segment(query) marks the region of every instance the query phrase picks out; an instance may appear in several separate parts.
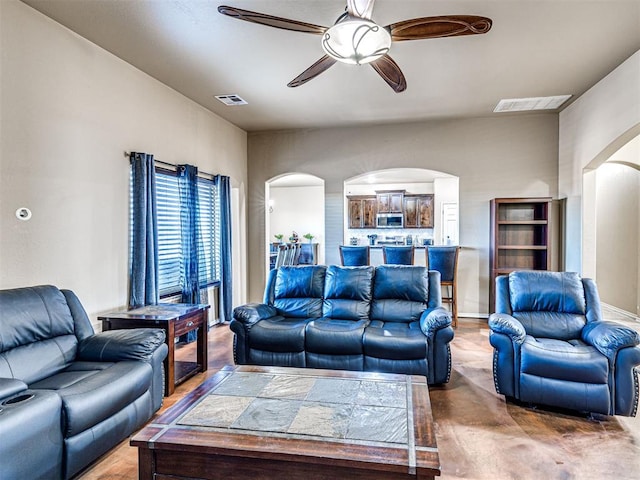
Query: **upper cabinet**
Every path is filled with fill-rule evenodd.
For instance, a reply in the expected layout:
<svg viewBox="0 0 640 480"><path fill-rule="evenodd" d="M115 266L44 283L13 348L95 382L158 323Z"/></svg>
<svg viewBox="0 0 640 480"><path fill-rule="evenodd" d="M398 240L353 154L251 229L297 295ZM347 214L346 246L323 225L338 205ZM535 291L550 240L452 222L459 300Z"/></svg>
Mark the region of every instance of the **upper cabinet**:
<svg viewBox="0 0 640 480"><path fill-rule="evenodd" d="M403 213L403 203L404 191L381 191L377 193L377 213Z"/></svg>
<svg viewBox="0 0 640 480"><path fill-rule="evenodd" d="M376 228L377 199L376 196L350 196L348 199L348 216L349 228Z"/></svg>
<svg viewBox="0 0 640 480"><path fill-rule="evenodd" d="M404 224L405 228L433 228L434 224L434 196L430 194L423 195L404 195Z"/></svg>
<svg viewBox="0 0 640 480"><path fill-rule="evenodd" d="M348 228L352 229L365 228L377 228L376 218L378 214L398 214L404 216L404 228L434 228L434 194L407 194L403 191L385 191L372 195L362 195L348 196Z"/></svg>

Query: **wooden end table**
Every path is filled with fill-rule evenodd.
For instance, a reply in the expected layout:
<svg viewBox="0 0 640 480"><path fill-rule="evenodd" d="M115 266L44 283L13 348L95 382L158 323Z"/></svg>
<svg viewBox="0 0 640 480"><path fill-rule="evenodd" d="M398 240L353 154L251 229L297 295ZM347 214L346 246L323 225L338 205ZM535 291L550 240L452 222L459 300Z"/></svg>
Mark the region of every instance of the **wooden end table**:
<svg viewBox="0 0 640 480"><path fill-rule="evenodd" d="M206 371L208 367L208 331L207 310L211 305L199 304L159 304L146 306L130 310L110 313L98 317L102 322L102 331L121 329L146 328L162 328L165 332L165 341L168 347L168 354L164 362L166 378L165 385L165 396L171 395L174 391L176 386L197 373ZM196 362L181 362L175 360L175 338L197 329Z"/></svg>

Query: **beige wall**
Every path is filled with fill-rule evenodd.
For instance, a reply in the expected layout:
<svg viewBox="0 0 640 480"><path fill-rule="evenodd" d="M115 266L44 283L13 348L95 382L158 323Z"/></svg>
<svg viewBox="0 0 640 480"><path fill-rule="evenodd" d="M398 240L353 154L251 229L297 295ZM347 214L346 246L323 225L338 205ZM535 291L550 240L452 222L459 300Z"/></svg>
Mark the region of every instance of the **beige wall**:
<svg viewBox="0 0 640 480"><path fill-rule="evenodd" d="M586 169L595 169L621 147L640 133L640 51L638 51L559 114L559 197L566 198L565 253L566 269L579 272L586 276L593 276L595 272L595 217L592 198L584 198L584 173ZM595 185L594 181L587 178L589 190Z"/></svg>
<svg viewBox="0 0 640 480"><path fill-rule="evenodd" d="M229 175L239 192L241 236L245 227L246 155L246 133L145 74L20 2L1 0L0 5L1 64L0 195L0 289L47 283L76 291L92 318L99 313L126 305L128 284L128 229L129 165L122 152L131 150L153 153L158 159L173 163L193 163L208 172ZM34 214L29 222L18 221L14 213L18 207L29 207ZM233 254L237 257L244 256L246 245L242 241Z"/></svg>
<svg viewBox="0 0 640 480"><path fill-rule="evenodd" d="M343 181L347 179L370 171L400 167L423 168L445 172L459 177L460 201L460 244L464 246L459 263L459 311L471 315L486 314L488 310L489 200L494 197L557 196L557 166L558 118L555 114L498 116L464 120L363 127L252 133L248 137L249 183L249 300L260 300L264 286L264 181L288 172L309 173L325 180L326 263L339 263L337 246L343 241L344 215Z"/></svg>
<svg viewBox="0 0 640 480"><path fill-rule="evenodd" d="M638 236L640 229L640 170L629 165L607 162L597 169L596 190L596 279L601 300L605 303L639 316L640 312L640 290L638 282L639 273L640 243Z"/></svg>

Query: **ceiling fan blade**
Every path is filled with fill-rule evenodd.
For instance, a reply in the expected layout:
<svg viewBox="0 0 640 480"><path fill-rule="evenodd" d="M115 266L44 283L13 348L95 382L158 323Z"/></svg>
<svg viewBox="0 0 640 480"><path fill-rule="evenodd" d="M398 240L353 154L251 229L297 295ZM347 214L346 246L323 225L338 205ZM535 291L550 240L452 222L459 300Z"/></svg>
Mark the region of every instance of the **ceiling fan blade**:
<svg viewBox="0 0 640 480"><path fill-rule="evenodd" d="M331 57L327 55L325 55L286 85L289 87L297 87L305 83L314 78L325 71L336 63L336 60Z"/></svg>
<svg viewBox="0 0 640 480"><path fill-rule="evenodd" d="M270 15L236 8L222 5L218 7L218 12L225 15L238 19L281 29L306 33L318 34L322 34L329 28L312 24Z"/></svg>
<svg viewBox="0 0 640 480"><path fill-rule="evenodd" d="M486 17L478 16L462 15L458 16L452 15L450 16L441 16L417 18L391 24L386 27L391 33L392 41L416 40L423 39L480 34L487 33L491 28L492 24L492 20Z"/></svg>
<svg viewBox="0 0 640 480"><path fill-rule="evenodd" d="M362 18L367 19L371 19L373 7L376 0L347 0L347 11L350 16Z"/></svg>
<svg viewBox="0 0 640 480"><path fill-rule="evenodd" d="M387 53L384 56L370 63L370 64L376 71L396 93L403 92L407 86L405 77L399 67L391 57Z"/></svg>

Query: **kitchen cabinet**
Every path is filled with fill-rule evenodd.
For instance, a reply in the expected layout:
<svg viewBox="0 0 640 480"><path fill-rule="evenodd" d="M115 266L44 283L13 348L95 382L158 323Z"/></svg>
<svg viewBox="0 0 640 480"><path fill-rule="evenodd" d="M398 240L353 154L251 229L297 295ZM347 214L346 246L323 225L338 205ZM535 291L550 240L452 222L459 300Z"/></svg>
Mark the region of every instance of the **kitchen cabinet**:
<svg viewBox="0 0 640 480"><path fill-rule="evenodd" d="M404 195L404 224L405 228L433 228L434 224L434 196L430 194L424 195Z"/></svg>
<svg viewBox="0 0 640 480"><path fill-rule="evenodd" d="M377 193L377 213L403 213L403 203L404 191L382 191Z"/></svg>
<svg viewBox="0 0 640 480"><path fill-rule="evenodd" d="M355 229L358 228L376 228L377 200L375 196L349 196L348 199L348 222L349 228Z"/></svg>
<svg viewBox="0 0 640 480"><path fill-rule="evenodd" d="M490 270L489 309L491 314L495 309L495 278L500 275L505 275L516 270L549 270L551 265L550 244L550 217L551 197L541 198L497 198L490 201Z"/></svg>

